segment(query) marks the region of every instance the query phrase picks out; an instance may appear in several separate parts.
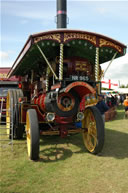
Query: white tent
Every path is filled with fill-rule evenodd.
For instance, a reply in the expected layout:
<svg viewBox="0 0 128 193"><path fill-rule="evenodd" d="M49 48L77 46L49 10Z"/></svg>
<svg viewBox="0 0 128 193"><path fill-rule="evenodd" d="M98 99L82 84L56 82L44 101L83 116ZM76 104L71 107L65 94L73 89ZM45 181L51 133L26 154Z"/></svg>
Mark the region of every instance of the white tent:
<svg viewBox="0 0 128 193"><path fill-rule="evenodd" d="M105 70L107 69L107 71L106 72L104 78L105 79L109 79L113 81L114 83L116 82L117 84L117 81L119 85L127 85L128 83L128 53L126 53L126 55L116 59L110 64L109 68L107 68L110 62L107 62L103 64L101 64L102 70L106 71ZM114 89L116 89L115 87Z"/></svg>
<svg viewBox="0 0 128 193"><path fill-rule="evenodd" d="M121 94L128 94L128 88L118 88L113 91L115 91L119 92Z"/></svg>

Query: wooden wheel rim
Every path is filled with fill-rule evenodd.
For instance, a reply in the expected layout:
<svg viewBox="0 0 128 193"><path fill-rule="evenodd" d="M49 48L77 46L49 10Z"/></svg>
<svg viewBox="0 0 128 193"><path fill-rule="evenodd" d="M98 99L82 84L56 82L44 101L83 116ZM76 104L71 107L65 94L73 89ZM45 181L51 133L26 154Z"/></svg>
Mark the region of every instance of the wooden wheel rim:
<svg viewBox="0 0 128 193"><path fill-rule="evenodd" d="M7 98L6 107L7 111L6 112L6 121L7 133L9 136L10 132L10 93L8 92Z"/></svg>
<svg viewBox="0 0 128 193"><path fill-rule="evenodd" d="M26 133L27 145L28 157L32 160L37 160L39 157L39 130L38 121L37 114L35 109L30 109L27 111L26 118Z"/></svg>
<svg viewBox="0 0 128 193"><path fill-rule="evenodd" d="M27 141L27 145L28 155L30 158L31 150L31 139L30 126L29 114L27 111L26 122L26 131Z"/></svg>
<svg viewBox="0 0 128 193"><path fill-rule="evenodd" d="M97 130L95 118L92 111L89 109L88 108L85 112L85 118L82 122L82 128L86 128L88 129L83 132L83 137L84 143L89 152L93 152L95 150L97 143Z"/></svg>

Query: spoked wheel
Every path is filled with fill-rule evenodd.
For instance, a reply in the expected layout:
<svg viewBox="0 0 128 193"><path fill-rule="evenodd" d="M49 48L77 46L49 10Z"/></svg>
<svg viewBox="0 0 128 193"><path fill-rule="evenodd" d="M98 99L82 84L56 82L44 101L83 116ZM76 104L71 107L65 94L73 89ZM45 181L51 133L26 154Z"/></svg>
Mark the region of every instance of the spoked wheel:
<svg viewBox="0 0 128 193"><path fill-rule="evenodd" d="M28 157L32 160L37 160L39 157L39 131L38 120L36 111L34 109L30 109L27 111L26 120L26 133L27 141Z"/></svg>
<svg viewBox="0 0 128 193"><path fill-rule="evenodd" d="M21 90L19 89L12 89L11 91L11 88L8 92L7 98L6 109L7 109L6 116L6 125L8 129L7 128L7 133L9 136L10 139L12 134L13 136L13 138L21 139L23 136L23 127L24 126L20 125L19 120L19 116L18 99L19 97L23 97L23 94Z"/></svg>
<svg viewBox="0 0 128 193"><path fill-rule="evenodd" d="M23 138L24 126L20 124L19 119L20 118L19 115L20 117L19 110L18 101L20 97L23 97L23 93L21 89L13 89L14 103L14 132L15 138L20 139L22 139Z"/></svg>
<svg viewBox="0 0 128 193"><path fill-rule="evenodd" d="M87 107L89 108L85 109L85 117L83 121L82 122L82 128L84 128L83 134L83 138L85 146L88 151L93 154L98 154L102 150L104 143L104 125L102 117L98 109L97 108L92 106L93 107Z"/></svg>

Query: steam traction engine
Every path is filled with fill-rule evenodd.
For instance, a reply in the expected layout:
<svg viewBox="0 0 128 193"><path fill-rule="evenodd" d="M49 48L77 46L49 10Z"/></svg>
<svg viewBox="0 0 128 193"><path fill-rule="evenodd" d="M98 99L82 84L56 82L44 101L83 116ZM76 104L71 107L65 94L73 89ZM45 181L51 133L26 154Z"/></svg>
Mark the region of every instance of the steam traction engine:
<svg viewBox="0 0 128 193"><path fill-rule="evenodd" d="M102 150L104 142L104 126L101 115L95 107L97 100L97 95L100 91L100 79L102 74L100 64L109 60L114 57L116 58L125 54L126 48L123 44L104 36L97 34L78 30L58 29L53 31L49 31L32 35L28 39L24 47L17 58L10 71L9 76L17 75L21 77L21 89L17 89L9 90L7 98L7 108L14 110L7 112L7 123L13 122L13 133L14 137L19 139L22 138L25 129L26 132L28 155L30 159L35 160L39 158L39 135L60 135L61 137L65 137L69 134L76 133L82 133L85 146L88 151L94 154L98 153ZM10 129L10 135L12 134L12 130Z"/></svg>

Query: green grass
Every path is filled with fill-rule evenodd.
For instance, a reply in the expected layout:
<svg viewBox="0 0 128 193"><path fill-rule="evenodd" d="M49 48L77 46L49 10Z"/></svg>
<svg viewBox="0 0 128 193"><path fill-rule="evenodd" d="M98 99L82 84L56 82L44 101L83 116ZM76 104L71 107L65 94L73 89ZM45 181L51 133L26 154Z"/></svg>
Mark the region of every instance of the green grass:
<svg viewBox="0 0 128 193"><path fill-rule="evenodd" d="M81 135L76 135L68 137L64 139L57 137L45 137L41 138L40 143L40 157L39 161L35 162L28 160L27 153L26 140L14 141L13 150L11 152L11 145L3 146L0 150L1 156L0 163L1 169L0 173L1 183L1 193L127 193L128 191L128 120L124 119L124 111L122 107L118 107L118 113L116 119L110 122L106 122L106 127L105 144L102 152L99 156L95 156L90 154L85 150L83 142Z"/></svg>

